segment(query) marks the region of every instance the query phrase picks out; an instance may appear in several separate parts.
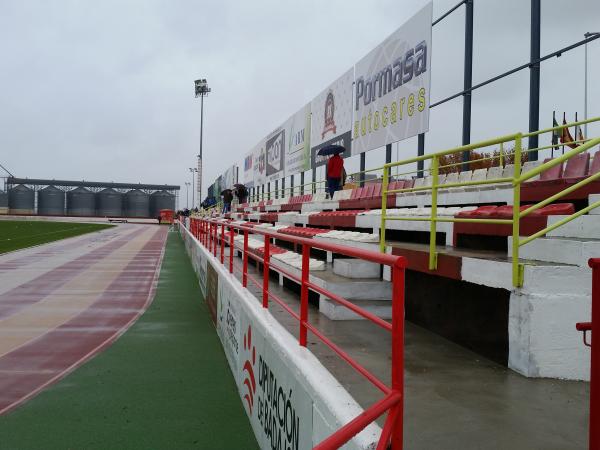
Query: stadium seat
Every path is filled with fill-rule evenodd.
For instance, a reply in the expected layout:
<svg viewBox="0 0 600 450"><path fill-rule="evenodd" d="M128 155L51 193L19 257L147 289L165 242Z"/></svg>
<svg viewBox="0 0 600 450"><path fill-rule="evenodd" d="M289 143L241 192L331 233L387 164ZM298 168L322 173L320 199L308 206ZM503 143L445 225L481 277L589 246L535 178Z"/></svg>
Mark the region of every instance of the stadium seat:
<svg viewBox="0 0 600 450"><path fill-rule="evenodd" d="M576 178L584 178L588 174L590 166L590 153L582 153L577 155L576 155L567 160L565 170L564 168L563 178L569 179Z"/></svg>
<svg viewBox="0 0 600 450"><path fill-rule="evenodd" d="M553 167L544 171L540 175L540 180L545 181L554 180L562 178L563 172L563 162ZM554 158L548 158L544 160L544 163L551 161Z"/></svg>

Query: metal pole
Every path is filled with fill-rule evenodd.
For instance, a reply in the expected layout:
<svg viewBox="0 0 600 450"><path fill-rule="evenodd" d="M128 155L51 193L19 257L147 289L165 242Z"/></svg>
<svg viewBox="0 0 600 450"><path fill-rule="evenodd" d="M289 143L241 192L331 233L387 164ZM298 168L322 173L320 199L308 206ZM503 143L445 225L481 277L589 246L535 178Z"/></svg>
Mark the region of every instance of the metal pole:
<svg viewBox="0 0 600 450"><path fill-rule="evenodd" d="M584 46L584 55L585 53L584 60L584 120L587 120L588 117L587 112L587 107L588 85L588 47L586 42ZM584 134L586 138L588 137L587 122L584 126ZM584 36L586 38L588 37L588 33L585 33ZM574 138L577 139L577 137Z"/></svg>
<svg viewBox="0 0 600 450"><path fill-rule="evenodd" d="M417 156L422 156L424 155L425 145L425 135L426 134L422 133L418 135L418 151ZM419 178L423 178L424 166L424 160L423 162L422 160L417 162L417 177Z"/></svg>
<svg viewBox="0 0 600 450"><path fill-rule="evenodd" d="M200 146L198 158L198 184L197 188L198 194L198 198L201 199L202 177L202 168L203 146L203 105L204 93L201 96L201 113L200 136Z"/></svg>
<svg viewBox="0 0 600 450"><path fill-rule="evenodd" d="M360 176L359 178L361 187L364 186L365 175L364 173L366 166L366 152L364 152L360 154Z"/></svg>
<svg viewBox="0 0 600 450"><path fill-rule="evenodd" d="M465 48L464 71L464 91L470 90L463 94L463 118L462 145L466 145L470 144L471 126L471 100L472 74L473 42L473 0L465 0ZM467 162L470 157L470 152L464 151L462 157L463 161L462 170L465 171L469 170L469 165Z"/></svg>
<svg viewBox="0 0 600 450"><path fill-rule="evenodd" d="M530 66L530 87L529 110L529 132L539 131L539 107L540 85L540 64L538 60L540 59L540 39L541 17L541 0L531 0L531 32L530 42L531 46L530 53L530 60L532 63ZM539 147L539 136L536 134L528 137L528 147L531 149ZM538 151L533 151L529 153L529 159L534 161L538 159Z"/></svg>
<svg viewBox="0 0 600 450"><path fill-rule="evenodd" d="M192 169L189 170L192 172L192 188L193 186L192 193L192 209L193 209L195 204L194 189L195 183L194 170Z"/></svg>

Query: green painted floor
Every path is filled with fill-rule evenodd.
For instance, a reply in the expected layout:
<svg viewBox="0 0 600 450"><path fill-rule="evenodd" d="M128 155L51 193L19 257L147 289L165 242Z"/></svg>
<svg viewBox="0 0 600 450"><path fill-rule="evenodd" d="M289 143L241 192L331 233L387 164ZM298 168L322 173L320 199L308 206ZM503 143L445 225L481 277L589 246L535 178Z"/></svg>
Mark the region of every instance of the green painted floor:
<svg viewBox="0 0 600 450"><path fill-rule="evenodd" d="M68 376L11 413L0 418L0 449L238 449L242 450L258 448L221 346L204 302L200 297L197 279L178 234L170 232L155 299L150 308L116 343Z"/></svg>

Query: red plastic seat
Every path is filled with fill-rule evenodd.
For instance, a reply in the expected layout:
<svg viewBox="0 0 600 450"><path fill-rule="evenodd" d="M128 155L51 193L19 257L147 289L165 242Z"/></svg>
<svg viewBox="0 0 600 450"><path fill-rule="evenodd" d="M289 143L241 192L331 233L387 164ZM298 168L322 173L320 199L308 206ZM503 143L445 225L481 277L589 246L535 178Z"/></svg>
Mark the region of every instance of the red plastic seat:
<svg viewBox="0 0 600 450"><path fill-rule="evenodd" d="M403 189L409 189L414 187L414 179L409 179L411 180L405 180Z"/></svg>
<svg viewBox="0 0 600 450"><path fill-rule="evenodd" d="M590 166L588 175L592 175L596 173L600 172L600 152L597 152L594 157Z"/></svg>
<svg viewBox="0 0 600 450"><path fill-rule="evenodd" d="M375 185L371 183L370 183L364 187L361 195L359 198L363 199L370 198L373 196Z"/></svg>
<svg viewBox="0 0 600 450"><path fill-rule="evenodd" d="M357 199L362 192L363 188L361 187L353 189L350 198L352 200Z"/></svg>
<svg viewBox="0 0 600 450"><path fill-rule="evenodd" d="M586 176L589 170L590 154L586 152L574 156L567 160L566 166L563 174L563 178L581 178Z"/></svg>
<svg viewBox="0 0 600 450"><path fill-rule="evenodd" d="M476 209L477 210L459 212L454 216L460 218L481 218L488 217L495 212L499 208L496 206L481 206Z"/></svg>
<svg viewBox="0 0 600 450"><path fill-rule="evenodd" d="M539 214L546 216L551 215L570 215L574 213L575 209L574 204L570 203L560 203L556 204L552 204L544 207L538 210Z"/></svg>
<svg viewBox="0 0 600 450"><path fill-rule="evenodd" d="M373 198L380 197L381 197L382 185L381 183L378 183L374 185L374 189L372 195Z"/></svg>
<svg viewBox="0 0 600 450"><path fill-rule="evenodd" d="M563 164L561 163L545 171L540 173L540 180L543 181L553 180L562 178L563 172ZM554 158L548 158L544 160L544 164L545 163L552 160Z"/></svg>

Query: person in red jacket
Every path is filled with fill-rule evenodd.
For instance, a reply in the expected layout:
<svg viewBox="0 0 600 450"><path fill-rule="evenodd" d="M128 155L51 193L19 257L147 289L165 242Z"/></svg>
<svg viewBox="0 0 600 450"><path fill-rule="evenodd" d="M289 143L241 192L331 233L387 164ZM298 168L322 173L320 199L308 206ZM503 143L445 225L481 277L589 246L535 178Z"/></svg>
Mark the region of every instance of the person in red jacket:
<svg viewBox="0 0 600 450"><path fill-rule="evenodd" d="M334 193L340 189L344 166L344 162L339 153L337 153L328 160L327 167L327 190L331 198L333 197Z"/></svg>

